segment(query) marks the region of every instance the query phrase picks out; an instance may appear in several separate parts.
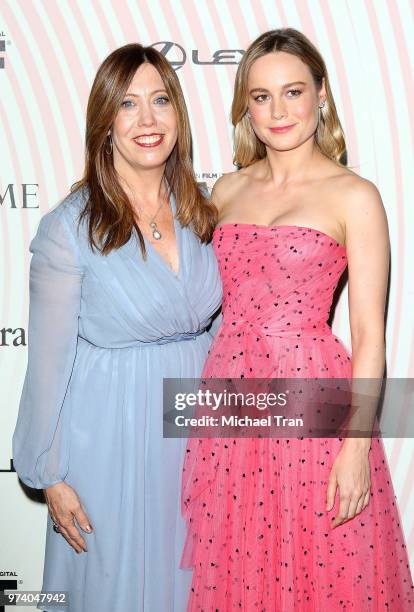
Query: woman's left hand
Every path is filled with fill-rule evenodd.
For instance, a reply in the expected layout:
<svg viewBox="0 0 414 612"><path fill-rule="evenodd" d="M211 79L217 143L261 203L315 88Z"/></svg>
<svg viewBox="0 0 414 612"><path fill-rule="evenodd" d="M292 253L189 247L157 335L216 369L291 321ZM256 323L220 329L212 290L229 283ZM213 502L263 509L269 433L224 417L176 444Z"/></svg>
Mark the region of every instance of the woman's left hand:
<svg viewBox="0 0 414 612"><path fill-rule="evenodd" d="M333 528L345 522L361 512L369 504L370 489L371 485L370 474L370 467L368 455L369 451L369 447L360 439L346 439L334 462L330 473L327 491L327 503L326 510L330 511L334 504L337 486L339 489L339 495L340 501L338 513L331 526Z"/></svg>

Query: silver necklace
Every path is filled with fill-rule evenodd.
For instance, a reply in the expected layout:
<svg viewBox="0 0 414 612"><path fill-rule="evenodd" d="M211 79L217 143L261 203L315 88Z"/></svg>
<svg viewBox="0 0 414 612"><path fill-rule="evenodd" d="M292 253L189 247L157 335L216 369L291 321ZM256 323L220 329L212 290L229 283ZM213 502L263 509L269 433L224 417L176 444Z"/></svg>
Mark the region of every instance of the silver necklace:
<svg viewBox="0 0 414 612"><path fill-rule="evenodd" d="M157 226L157 224L155 220L161 209L164 203L164 201L162 201L154 216L148 221L147 222L151 228L152 232L152 235L155 240L159 240L163 237L160 231Z"/></svg>

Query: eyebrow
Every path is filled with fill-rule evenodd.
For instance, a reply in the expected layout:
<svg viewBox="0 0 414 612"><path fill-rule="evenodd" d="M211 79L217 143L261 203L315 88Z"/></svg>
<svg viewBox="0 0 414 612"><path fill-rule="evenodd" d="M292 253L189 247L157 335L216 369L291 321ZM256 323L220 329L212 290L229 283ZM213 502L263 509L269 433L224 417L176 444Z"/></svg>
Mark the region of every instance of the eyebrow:
<svg viewBox="0 0 414 612"><path fill-rule="evenodd" d="M296 81L294 82L287 83L283 85L282 84L282 88L286 88L290 87L294 85L306 85L306 83L301 81ZM249 91L250 94L258 92L269 91L265 88L255 88Z"/></svg>
<svg viewBox="0 0 414 612"><path fill-rule="evenodd" d="M164 92L162 93L166 93L168 92L164 89L158 89L151 92L150 91L150 95L155 95L153 94ZM139 95L131 92L127 92L124 97L128 96L133 97L140 97Z"/></svg>

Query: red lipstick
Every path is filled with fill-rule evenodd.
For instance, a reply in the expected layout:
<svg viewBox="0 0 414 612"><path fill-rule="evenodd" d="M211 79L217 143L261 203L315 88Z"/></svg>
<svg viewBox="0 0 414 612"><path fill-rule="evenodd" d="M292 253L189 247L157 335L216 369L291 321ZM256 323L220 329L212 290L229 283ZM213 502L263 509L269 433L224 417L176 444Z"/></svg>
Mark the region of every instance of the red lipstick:
<svg viewBox="0 0 414 612"><path fill-rule="evenodd" d="M147 148L151 148L160 145L164 138L164 134L156 133L152 133L150 134L143 134L133 139L136 144L141 147Z"/></svg>

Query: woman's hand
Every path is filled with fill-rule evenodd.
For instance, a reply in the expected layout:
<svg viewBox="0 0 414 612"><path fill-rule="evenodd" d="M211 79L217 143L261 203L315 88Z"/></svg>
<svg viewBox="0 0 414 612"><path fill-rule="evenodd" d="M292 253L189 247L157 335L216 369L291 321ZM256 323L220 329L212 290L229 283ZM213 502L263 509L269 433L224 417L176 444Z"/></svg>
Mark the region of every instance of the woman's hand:
<svg viewBox="0 0 414 612"><path fill-rule="evenodd" d="M79 553L83 550L87 552L86 543L74 523L75 518L80 527L86 532L91 533L92 529L87 516L82 507L79 497L76 492L71 486L64 482L60 482L43 490L52 520L59 525L59 531L71 546Z"/></svg>
<svg viewBox="0 0 414 612"><path fill-rule="evenodd" d="M333 464L329 479L327 493L327 512L333 508L337 487L339 486L340 503L339 507L339 511L332 524L332 529L352 518L363 510L368 505L369 501L371 483L370 476L370 467L368 455L369 451L369 446L364 439L346 439Z"/></svg>

